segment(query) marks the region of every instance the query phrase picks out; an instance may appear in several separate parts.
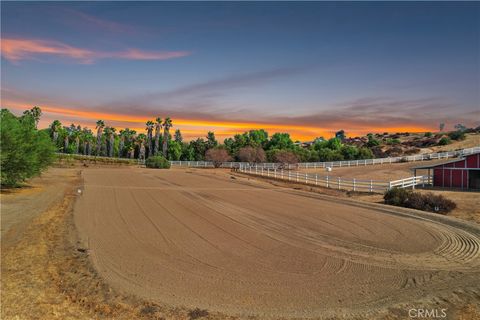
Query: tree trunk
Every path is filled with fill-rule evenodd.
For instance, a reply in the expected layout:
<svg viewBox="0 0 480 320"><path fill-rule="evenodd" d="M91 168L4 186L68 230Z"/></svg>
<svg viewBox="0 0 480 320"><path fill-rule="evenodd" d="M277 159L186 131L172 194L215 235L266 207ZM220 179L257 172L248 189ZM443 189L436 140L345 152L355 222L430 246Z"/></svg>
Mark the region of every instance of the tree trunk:
<svg viewBox="0 0 480 320"><path fill-rule="evenodd" d="M114 153L114 138L113 133L110 137L110 144L109 153L109 157L113 157Z"/></svg>
<svg viewBox="0 0 480 320"><path fill-rule="evenodd" d="M99 132L97 133L97 137L96 154L97 156L101 156L102 142L101 144L102 140L102 136L101 132Z"/></svg>
<svg viewBox="0 0 480 320"><path fill-rule="evenodd" d="M167 157L168 141L168 131L166 130L164 131L163 148L163 154L166 159Z"/></svg>
<svg viewBox="0 0 480 320"><path fill-rule="evenodd" d="M119 147L119 157L121 158L123 156L124 142L124 137L122 136L120 140Z"/></svg>
<svg viewBox="0 0 480 320"><path fill-rule="evenodd" d="M75 153L78 154L79 154L79 147L80 141L78 137L76 139L76 149Z"/></svg>
<svg viewBox="0 0 480 320"><path fill-rule="evenodd" d="M68 136L67 135L64 139L64 153L67 153L68 148L69 144Z"/></svg>

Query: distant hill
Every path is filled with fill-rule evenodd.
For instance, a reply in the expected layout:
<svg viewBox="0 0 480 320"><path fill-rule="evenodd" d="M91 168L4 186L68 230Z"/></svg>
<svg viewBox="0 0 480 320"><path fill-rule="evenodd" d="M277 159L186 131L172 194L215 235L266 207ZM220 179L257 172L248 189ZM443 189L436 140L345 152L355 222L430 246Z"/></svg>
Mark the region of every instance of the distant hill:
<svg viewBox="0 0 480 320"><path fill-rule="evenodd" d="M463 132L455 131L438 133L410 133L406 132L402 133L394 133L372 134L366 136L350 138L343 139L344 144L354 145L358 147L369 147L376 157L392 157L416 154L449 151L480 146L480 130L476 129L468 129Z"/></svg>

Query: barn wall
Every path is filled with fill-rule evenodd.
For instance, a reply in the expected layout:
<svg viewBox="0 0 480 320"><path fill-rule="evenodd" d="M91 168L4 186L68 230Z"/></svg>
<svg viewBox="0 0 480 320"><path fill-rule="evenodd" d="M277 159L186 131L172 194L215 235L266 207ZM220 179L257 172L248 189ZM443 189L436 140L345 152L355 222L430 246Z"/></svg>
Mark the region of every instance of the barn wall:
<svg viewBox="0 0 480 320"><path fill-rule="evenodd" d="M466 157L465 159L459 160L455 162L439 165L433 168L433 186L440 187L463 188L465 189L469 187L468 185L469 175L468 170L464 170L452 169L450 168L480 168L480 154L475 154Z"/></svg>

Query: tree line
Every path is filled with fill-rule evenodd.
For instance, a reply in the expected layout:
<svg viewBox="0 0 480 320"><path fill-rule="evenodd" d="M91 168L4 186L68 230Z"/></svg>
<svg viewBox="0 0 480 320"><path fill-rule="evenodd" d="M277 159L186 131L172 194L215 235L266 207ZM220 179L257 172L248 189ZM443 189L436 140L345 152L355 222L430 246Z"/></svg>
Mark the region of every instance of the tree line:
<svg viewBox="0 0 480 320"><path fill-rule="evenodd" d="M271 136L264 129L252 130L225 139L221 144L217 139L214 132L208 132L206 136L185 142L180 129L176 129L172 137L170 130L173 126L173 121L168 117L164 119L158 117L154 120L148 120L145 124L145 133L138 133L134 130L127 128L118 131L101 120L96 121L96 135L89 129L74 125L64 126L57 120L53 121L48 130L51 137L58 150L65 153L137 159L146 159L152 156L162 156L169 160L200 161L204 160L221 162L230 161L255 162L283 162L287 163L325 161L350 160L373 158L373 154L369 148L355 146L343 144L341 138L334 138L327 140L318 137L314 143L307 147L303 147L293 141L288 133L275 133Z"/></svg>

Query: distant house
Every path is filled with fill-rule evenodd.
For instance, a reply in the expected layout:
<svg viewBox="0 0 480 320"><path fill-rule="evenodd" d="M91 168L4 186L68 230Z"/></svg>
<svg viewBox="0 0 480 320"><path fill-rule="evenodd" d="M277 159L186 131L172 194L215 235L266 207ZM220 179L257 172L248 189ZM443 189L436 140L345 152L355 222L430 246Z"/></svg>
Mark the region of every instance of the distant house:
<svg viewBox="0 0 480 320"><path fill-rule="evenodd" d="M473 190L480 190L480 153L475 153L456 160L453 160L439 164L428 166L422 166L413 168L414 174L416 177L416 170L428 170L428 175L431 176L433 187L453 188Z"/></svg>

